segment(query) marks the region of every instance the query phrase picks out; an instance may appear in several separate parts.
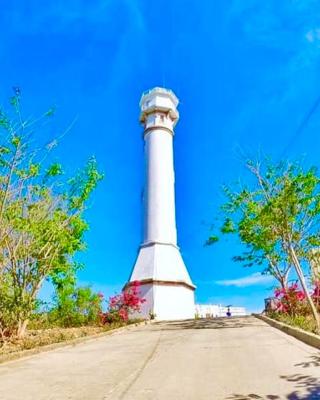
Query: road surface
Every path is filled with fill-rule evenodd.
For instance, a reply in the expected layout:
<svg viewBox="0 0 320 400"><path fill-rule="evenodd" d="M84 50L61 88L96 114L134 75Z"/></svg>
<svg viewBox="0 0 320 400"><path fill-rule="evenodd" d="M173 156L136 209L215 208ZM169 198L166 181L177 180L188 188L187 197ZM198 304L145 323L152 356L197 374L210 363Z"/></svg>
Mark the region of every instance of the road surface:
<svg viewBox="0 0 320 400"><path fill-rule="evenodd" d="M0 366L0 400L129 400L175 400L266 399L273 400L278 399L301 400L320 399L320 352L250 316L241 318L187 321L159 323L138 327L84 343L66 347L9 363Z"/></svg>

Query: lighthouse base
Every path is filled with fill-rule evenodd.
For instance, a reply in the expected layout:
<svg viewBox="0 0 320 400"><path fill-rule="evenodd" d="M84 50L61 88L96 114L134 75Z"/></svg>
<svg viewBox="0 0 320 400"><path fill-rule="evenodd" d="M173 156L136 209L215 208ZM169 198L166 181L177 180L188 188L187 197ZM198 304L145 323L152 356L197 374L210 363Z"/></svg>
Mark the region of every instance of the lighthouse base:
<svg viewBox="0 0 320 400"><path fill-rule="evenodd" d="M194 290L174 282L157 282L147 283L141 282L140 292L142 297L146 300L141 307L141 312L138 314L132 315L133 318L139 318L148 319L153 318L157 320L172 320L191 319L195 318L195 313Z"/></svg>
<svg viewBox="0 0 320 400"><path fill-rule="evenodd" d="M133 281L139 281L141 285L140 291L142 296L146 301L142 305L140 313L132 317L147 318L153 317L158 320L170 320L189 319L195 317L195 310L194 293L195 287L192 282L182 258L178 247L172 244L158 243L151 243L153 244L142 245L139 252L138 257L131 275L128 285Z"/></svg>

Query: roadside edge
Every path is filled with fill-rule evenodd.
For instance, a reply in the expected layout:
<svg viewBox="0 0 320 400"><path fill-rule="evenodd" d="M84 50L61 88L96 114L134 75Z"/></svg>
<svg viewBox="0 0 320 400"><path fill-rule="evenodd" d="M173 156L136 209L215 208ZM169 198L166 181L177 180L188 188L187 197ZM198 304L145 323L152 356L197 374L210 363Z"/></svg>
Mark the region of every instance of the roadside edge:
<svg viewBox="0 0 320 400"><path fill-rule="evenodd" d="M67 340L46 345L37 347L31 349L19 351L2 355L0 355L0 365L7 362L29 357L40 353L45 352L51 351L59 348L80 344L92 340L97 339L101 337L108 336L125 331L130 330L134 328L142 325L146 325L150 323L150 321L144 321L140 322L117 328L91 335L81 337Z"/></svg>
<svg viewBox="0 0 320 400"><path fill-rule="evenodd" d="M278 329L287 334L294 337L299 340L315 348L320 349L320 336L314 334L303 330L299 328L296 328L276 320L270 318L264 315L254 313L253 316L265 322L271 326Z"/></svg>

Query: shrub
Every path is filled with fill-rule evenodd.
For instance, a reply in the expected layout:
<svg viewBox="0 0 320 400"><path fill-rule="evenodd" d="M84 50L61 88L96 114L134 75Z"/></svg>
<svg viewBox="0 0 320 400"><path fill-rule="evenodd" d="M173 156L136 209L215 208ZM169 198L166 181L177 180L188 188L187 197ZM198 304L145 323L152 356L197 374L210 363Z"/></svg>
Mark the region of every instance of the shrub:
<svg viewBox="0 0 320 400"><path fill-rule="evenodd" d="M308 305L307 305L305 293L299 288L297 283L295 283L290 286L286 288L279 288L275 290L275 296L277 300L276 303L276 311L294 316L298 315L305 315L309 313Z"/></svg>
<svg viewBox="0 0 320 400"><path fill-rule="evenodd" d="M59 289L54 299L55 301L55 306L49 313L49 321L59 326L66 327L71 327L96 324L100 323L100 317L102 310L103 295L100 293L94 293L90 287L76 287L70 284Z"/></svg>
<svg viewBox="0 0 320 400"><path fill-rule="evenodd" d="M101 321L103 324L121 321L127 321L130 315L134 313L139 313L141 309L141 306L146 300L140 296L140 284L137 280L129 284L122 293L116 295L109 298L108 309L106 313L101 313Z"/></svg>

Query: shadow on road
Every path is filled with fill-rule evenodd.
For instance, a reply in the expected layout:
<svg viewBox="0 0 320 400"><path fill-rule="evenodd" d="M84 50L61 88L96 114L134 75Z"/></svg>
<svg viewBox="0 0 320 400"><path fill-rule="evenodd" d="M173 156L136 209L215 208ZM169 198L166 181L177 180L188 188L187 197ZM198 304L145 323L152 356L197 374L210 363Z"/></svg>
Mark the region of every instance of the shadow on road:
<svg viewBox="0 0 320 400"><path fill-rule="evenodd" d="M266 400L286 399L291 400L320 400L320 379L315 377L306 375L298 374L292 374L294 375L280 376L281 379L285 379L289 382L295 382L296 390L289 394L285 397L276 395L264 395L264 396L253 393L245 395L237 394L233 394L225 399L228 400L251 400L255 399Z"/></svg>
<svg viewBox="0 0 320 400"><path fill-rule="evenodd" d="M280 399L280 397L276 395L268 395L263 397L256 394L241 395L239 394L234 394L226 398L226 400L254 400L252 399L273 400Z"/></svg>
<svg viewBox="0 0 320 400"><path fill-rule="evenodd" d="M178 321L157 322L153 325L161 327L162 330L170 330L193 329L228 329L239 328L252 327L256 326L263 327L263 325L257 320L253 318L243 317L229 317L231 318L223 317L218 318L206 319L198 319Z"/></svg>
<svg viewBox="0 0 320 400"><path fill-rule="evenodd" d="M312 367L316 367L320 366L320 355L313 355L309 357L310 359L309 361L303 362L296 364L295 365L295 366L299 366L305 368Z"/></svg>

